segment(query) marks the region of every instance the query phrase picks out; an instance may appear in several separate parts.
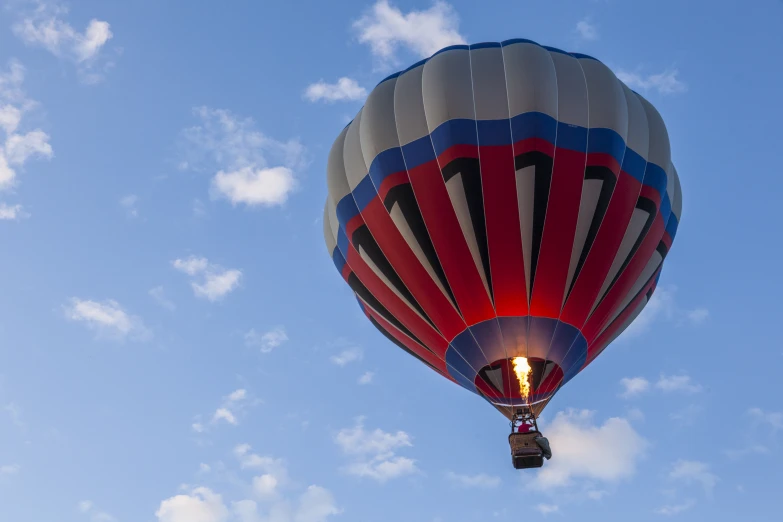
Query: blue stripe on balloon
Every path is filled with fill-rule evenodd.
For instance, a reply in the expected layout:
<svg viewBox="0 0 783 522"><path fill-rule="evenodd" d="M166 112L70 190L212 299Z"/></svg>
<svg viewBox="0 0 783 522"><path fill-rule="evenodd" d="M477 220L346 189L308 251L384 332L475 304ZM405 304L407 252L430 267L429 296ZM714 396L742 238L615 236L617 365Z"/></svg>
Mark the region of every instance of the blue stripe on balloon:
<svg viewBox="0 0 783 522"><path fill-rule="evenodd" d="M338 271L338 272L342 273L342 271L346 263L345 259L341 253L339 247L335 247L332 254L332 259Z"/></svg>
<svg viewBox="0 0 783 522"><path fill-rule="evenodd" d="M588 144L587 153L602 153L610 155L616 160L618 164L622 164L626 148L626 144L622 137L614 130L606 128L591 128L588 132Z"/></svg>
<svg viewBox="0 0 783 522"><path fill-rule="evenodd" d="M647 161L629 147L626 149L622 164L622 170L629 174L641 183L643 182Z"/></svg>
<svg viewBox="0 0 783 522"><path fill-rule="evenodd" d="M676 234L678 227L679 221L675 214L671 213L666 227L666 231L673 241Z"/></svg>
<svg viewBox="0 0 783 522"><path fill-rule="evenodd" d="M403 157L402 150L398 147L394 147L378 154L375 158L370 166L369 175L377 191L387 176L397 173L406 171L405 161Z"/></svg>
<svg viewBox="0 0 783 522"><path fill-rule="evenodd" d="M439 156L449 148L456 145L478 145L476 131L476 121L471 119L452 119L440 125L430 134L432 142L436 155Z"/></svg>
<svg viewBox="0 0 783 522"><path fill-rule="evenodd" d="M515 116L511 118L511 125L513 141L518 142L526 139L535 138L543 139L553 145L555 144L557 133L557 121L549 115L539 112L527 112Z"/></svg>

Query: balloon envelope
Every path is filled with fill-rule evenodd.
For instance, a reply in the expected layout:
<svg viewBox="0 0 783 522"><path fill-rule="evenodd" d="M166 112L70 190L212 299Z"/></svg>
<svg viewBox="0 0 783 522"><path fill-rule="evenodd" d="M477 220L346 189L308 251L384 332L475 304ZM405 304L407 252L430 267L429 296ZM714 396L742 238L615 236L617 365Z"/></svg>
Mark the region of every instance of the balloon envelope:
<svg viewBox="0 0 783 522"><path fill-rule="evenodd" d="M640 314L653 293L678 226L682 199L679 179L670 159L669 138L661 116L647 100L624 85L605 65L591 57L542 46L524 39L449 47L378 84L352 122L339 134L330 152L327 171L328 196L324 211L324 233L329 254L370 322L392 342L446 378L485 398L508 417L512 407L530 403L538 414L557 391L595 359ZM514 358L527 358L529 394L515 372Z"/></svg>

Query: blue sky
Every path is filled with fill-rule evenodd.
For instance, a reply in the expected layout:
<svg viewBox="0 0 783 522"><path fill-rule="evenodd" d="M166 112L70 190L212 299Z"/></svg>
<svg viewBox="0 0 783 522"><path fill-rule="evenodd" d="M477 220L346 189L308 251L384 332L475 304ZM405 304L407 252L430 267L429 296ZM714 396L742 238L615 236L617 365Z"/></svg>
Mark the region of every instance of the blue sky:
<svg viewBox="0 0 783 522"><path fill-rule="evenodd" d="M779 201L783 188L777 158L783 109L780 101L783 3L771 0L752 3L576 1L545 2L329 2L41 1L11 0L0 8L0 270L0 519L18 522L230 522L503 521L528 516L558 520L779 520L783 425L778 295L781 291ZM330 144L380 78L450 43L504 40L515 36L597 57L655 104L666 122L684 194L683 218L656 295L641 317L599 359L558 394L541 419L556 456L539 472L514 472L508 459L507 421L483 400L445 381L386 341L364 318L326 253L320 220L326 192L325 165Z"/></svg>

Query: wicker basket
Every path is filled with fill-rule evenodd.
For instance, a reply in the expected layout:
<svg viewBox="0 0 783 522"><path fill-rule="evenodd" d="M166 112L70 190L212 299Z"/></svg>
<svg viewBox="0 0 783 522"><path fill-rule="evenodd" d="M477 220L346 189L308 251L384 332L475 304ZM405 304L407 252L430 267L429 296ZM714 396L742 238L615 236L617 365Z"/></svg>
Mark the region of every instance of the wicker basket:
<svg viewBox="0 0 783 522"><path fill-rule="evenodd" d="M541 449L535 441L535 438L542 435L537 431L533 431L525 433L513 433L508 436L512 454L516 455L520 453L530 453L539 454L541 453Z"/></svg>

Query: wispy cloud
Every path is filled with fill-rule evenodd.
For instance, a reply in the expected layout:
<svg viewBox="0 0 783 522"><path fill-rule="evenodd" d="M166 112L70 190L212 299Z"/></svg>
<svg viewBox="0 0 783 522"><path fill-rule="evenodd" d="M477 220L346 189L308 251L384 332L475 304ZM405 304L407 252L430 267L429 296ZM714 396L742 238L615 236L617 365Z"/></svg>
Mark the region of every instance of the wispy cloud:
<svg viewBox="0 0 783 522"><path fill-rule="evenodd" d="M113 61L99 59L102 50L109 40L114 36L108 22L92 18L83 31L76 30L65 18L69 12L66 4L53 0L36 0L34 9L19 12L17 22L13 24L13 33L27 45L45 49L55 56L70 61L76 65L81 79L84 83L93 84L103 80L105 72L114 65Z"/></svg>
<svg viewBox="0 0 783 522"><path fill-rule="evenodd" d="M263 333L259 333L254 329L249 330L244 336L246 346L260 349L261 353L269 353L289 340L284 326L279 326Z"/></svg>
<svg viewBox="0 0 783 522"><path fill-rule="evenodd" d="M310 485L296 498L286 498L277 490L275 478L269 474L253 478L249 488L258 500L245 499L226 504L222 495L205 486L186 487L185 492L162 501L155 514L159 522L260 522L264 521L277 522L326 522L343 511L337 505L334 497L328 489L315 485ZM269 488L274 486L274 491L270 493Z"/></svg>
<svg viewBox="0 0 783 522"><path fill-rule="evenodd" d="M783 431L783 412L772 412L763 410L757 407L754 407L748 410L749 415L758 421L770 427L773 432Z"/></svg>
<svg viewBox="0 0 783 522"><path fill-rule="evenodd" d="M151 332L147 329L140 318L125 311L119 303L113 300L106 300L101 302L73 297L64 308L65 317L70 320L83 323L89 328L95 331L99 338L108 338L118 340L129 338L139 340L147 340L152 336Z"/></svg>
<svg viewBox="0 0 783 522"><path fill-rule="evenodd" d="M697 461L679 460L673 465L668 477L675 481L681 482L687 485L694 484L701 485L706 495L711 495L719 479L716 475L711 472L707 463Z"/></svg>
<svg viewBox="0 0 783 522"><path fill-rule="evenodd" d="M210 192L212 199L226 199L234 205L270 207L283 205L298 186L296 172L306 166L305 149L297 139L281 142L273 139L256 130L254 121L249 118L241 118L226 110L198 107L193 111L200 123L183 131L186 158L182 163L184 169L198 169L206 167L217 171L212 178Z"/></svg>
<svg viewBox="0 0 783 522"><path fill-rule="evenodd" d="M676 69L668 69L660 73L650 74L645 75L637 71L633 72L621 69L617 71L616 76L630 88L642 91L656 91L661 94L665 95L679 93L687 91L687 85L679 79L679 71Z"/></svg>
<svg viewBox="0 0 783 522"><path fill-rule="evenodd" d="M5 475L5 476L18 474L21 468L18 464L8 464L0 466L0 475Z"/></svg>
<svg viewBox="0 0 783 522"><path fill-rule="evenodd" d="M696 503L694 500L690 499L686 501L678 504L665 505L655 510L656 513L662 515L667 516L671 516L679 514L690 509L694 507Z"/></svg>
<svg viewBox="0 0 783 522"><path fill-rule="evenodd" d="M360 376L357 382L361 385L367 385L372 383L374 378L374 372L368 371L367 371Z"/></svg>
<svg viewBox="0 0 783 522"><path fill-rule="evenodd" d="M594 424L594 412L586 410L570 410L557 414L551 424L546 427L546 434L556 454L539 473L534 484L538 489L550 489L570 485L575 478L609 483L628 478L635 473L637 463L647 450L648 443L631 425L626 419L614 417L609 419L601 425ZM607 448L612 448L611 452L604 451Z"/></svg>
<svg viewBox="0 0 783 522"><path fill-rule="evenodd" d="M251 398L246 389L240 388L223 397L222 402L208 418L208 423L202 420L202 416L198 414L191 425L191 429L195 432L200 434L208 431L211 426L218 425L223 423L235 426L239 424L241 415L244 414L249 404L253 404L262 402Z"/></svg>
<svg viewBox="0 0 783 522"><path fill-rule="evenodd" d="M622 397L627 398L633 397L645 392L650 388L650 384L648 380L642 377L635 377L633 378L625 378L621 379L620 383L624 389L623 393L621 395Z"/></svg>
<svg viewBox="0 0 783 522"><path fill-rule="evenodd" d="M329 103L333 103L339 101L355 101L363 99L367 96L367 92L365 88L360 86L354 79L346 77L340 77L336 83L330 84L322 80L308 86L304 94L305 98L312 102L323 101Z"/></svg>
<svg viewBox="0 0 783 522"><path fill-rule="evenodd" d="M24 430L26 426L22 419L22 409L19 405L14 402L10 402L3 406L3 410L8 414L10 418L12 423L18 428Z"/></svg>
<svg viewBox="0 0 783 522"><path fill-rule="evenodd" d="M386 432L378 428L372 431L364 430L364 417L359 417L353 427L341 429L334 440L345 454L353 457L353 462L344 469L347 473L361 477L368 477L382 483L400 477L418 472L415 459L396 455L397 450L413 446L411 436L402 430L395 433Z"/></svg>
<svg viewBox="0 0 783 522"><path fill-rule="evenodd" d="M37 106L36 102L28 99L22 87L25 75L25 69L17 60L11 60L6 71L0 73L0 192L12 189L18 184L18 170L23 169L30 158L50 159L53 155L53 150L49 142L49 135L40 129L34 129L26 131L20 130L25 114ZM17 220L27 216L20 204L8 204L0 201L0 220Z"/></svg>
<svg viewBox="0 0 783 522"><path fill-rule="evenodd" d="M702 391L702 386L698 384L693 383L690 376L682 374L678 375L671 375L667 376L662 374L657 382L655 387L665 392L674 392L697 393Z"/></svg>
<svg viewBox="0 0 783 522"><path fill-rule="evenodd" d="M330 357L331 362L339 366L346 366L347 364L361 360L363 358L363 354L361 348L357 347L351 347L343 350L339 353Z"/></svg>
<svg viewBox="0 0 783 522"><path fill-rule="evenodd" d="M219 265L211 263L206 258L194 256L182 259L176 259L171 262L173 267L191 277L191 286L196 296L204 298L214 302L219 300L238 287L243 273L237 269L225 269Z"/></svg>
<svg viewBox="0 0 783 522"><path fill-rule="evenodd" d="M163 286L158 286L149 290L149 294L158 304L167 309L172 311L176 309L176 305L166 297L165 292Z"/></svg>
<svg viewBox="0 0 783 522"><path fill-rule="evenodd" d="M685 309L679 306L675 298L677 290L676 286L667 286L659 285L648 303L641 313L626 329L619 337L618 341L633 339L649 331L656 323L664 321L680 325L687 322L693 325L699 325L705 322L709 316L709 312L706 308L700 307L692 309Z"/></svg>
<svg viewBox="0 0 783 522"><path fill-rule="evenodd" d="M465 39L459 32L459 19L453 7L444 1L436 0L428 10L414 10L404 13L387 0L378 0L366 14L352 24L357 33L359 41L370 46L373 55L378 58L383 65L397 63L396 51L401 47L421 57L428 57L442 48L456 44L466 44Z"/></svg>
<svg viewBox="0 0 783 522"><path fill-rule="evenodd" d="M236 425L238 424L237 413L241 408L242 404L247 398L247 393L245 389L238 389L233 392L224 398L223 405L216 410L212 417L212 424L216 423L225 422L229 424Z"/></svg>
<svg viewBox="0 0 783 522"><path fill-rule="evenodd" d="M138 218L138 210L137 206L138 198L135 194L130 194L125 196L120 199L120 206L125 210L127 217L132 218Z"/></svg>
<svg viewBox="0 0 783 522"><path fill-rule="evenodd" d="M586 18L579 21L576 26L576 30L579 35L583 40L590 41L597 40L599 36L597 28L588 18Z"/></svg>
<svg viewBox="0 0 783 522"><path fill-rule="evenodd" d="M88 517L91 522L117 522L117 519L112 515L100 509L90 500L84 500L78 503L77 508L80 512Z"/></svg>
<svg viewBox="0 0 783 522"><path fill-rule="evenodd" d="M541 503L536 505L535 508L538 512L546 516L550 514L559 513L559 505Z"/></svg>
<svg viewBox="0 0 783 522"><path fill-rule="evenodd" d="M501 484L501 479L498 477L481 473L473 475L460 474L449 471L446 475L447 479L454 484L465 488L488 489L495 488Z"/></svg>
<svg viewBox="0 0 783 522"><path fill-rule="evenodd" d="M28 216L24 211L22 205L18 204L14 205L8 205L4 203L0 203L0 220L17 220Z"/></svg>

